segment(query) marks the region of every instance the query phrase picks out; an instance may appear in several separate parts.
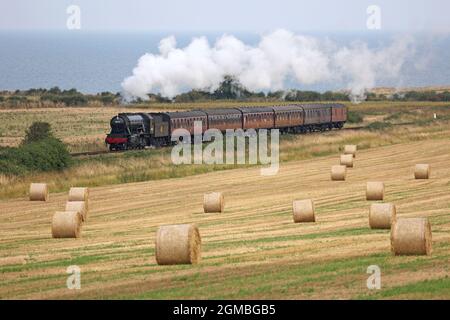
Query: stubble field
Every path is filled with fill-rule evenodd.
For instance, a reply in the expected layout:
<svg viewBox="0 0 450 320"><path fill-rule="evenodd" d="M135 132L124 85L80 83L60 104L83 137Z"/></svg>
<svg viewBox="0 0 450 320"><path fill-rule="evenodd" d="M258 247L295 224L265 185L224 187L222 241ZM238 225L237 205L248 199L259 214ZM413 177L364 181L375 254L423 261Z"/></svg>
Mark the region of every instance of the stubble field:
<svg viewBox="0 0 450 320"><path fill-rule="evenodd" d="M302 299L417 298L450 299L450 293L450 158L448 137L437 136L432 139L370 148L359 152L345 182L330 182L330 167L338 162L338 153L305 160L293 160L282 163L278 175L264 178L256 167L214 172L189 177L166 179L91 188L89 219L83 230L81 239L52 239L50 230L52 214L63 208L68 195L64 192L51 195L48 203L30 202L24 197L0 201L0 299L71 298L226 299ZM365 200L365 185L367 180L380 180L386 183L385 201L396 203L398 217L429 217L432 226L433 238L433 252L431 256L395 257L390 252L389 230L371 230L368 226L369 202ZM155 232L158 226L175 223L195 223L199 226L202 239L202 260L199 265L157 266L154 255ZM291 211L292 200L313 198L316 205L316 224L293 224ZM202 214L203 192L222 191L225 196L225 212L220 214ZM382 290L367 290L367 269L371 264L381 267ZM74 264L81 268L81 290L68 290L66 268ZM413 180L413 166L417 163L430 163L433 177L428 180Z"/></svg>

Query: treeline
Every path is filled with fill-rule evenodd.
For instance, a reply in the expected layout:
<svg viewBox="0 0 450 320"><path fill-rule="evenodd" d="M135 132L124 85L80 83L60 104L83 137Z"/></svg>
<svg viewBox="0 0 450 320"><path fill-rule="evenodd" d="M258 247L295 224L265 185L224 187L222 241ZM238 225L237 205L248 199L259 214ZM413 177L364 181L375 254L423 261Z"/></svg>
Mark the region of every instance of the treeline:
<svg viewBox="0 0 450 320"><path fill-rule="evenodd" d="M450 101L450 92L448 91L441 92L429 91L410 91L400 94L394 94L392 97L393 100L406 101L441 101L446 102Z"/></svg>
<svg viewBox="0 0 450 320"><path fill-rule="evenodd" d="M346 93L329 91L322 93L313 91L291 90L285 91L281 90L273 92L254 92L250 91L244 87L235 79L229 76L226 76L218 88L212 91L192 90L188 92L177 95L171 100L164 98L159 95L149 95L150 100L160 102L177 102L181 103L186 102L196 102L220 100L262 101L345 101L349 101L349 95ZM139 100L135 102L142 103L143 101Z"/></svg>
<svg viewBox="0 0 450 320"><path fill-rule="evenodd" d="M270 101L274 102L281 101L350 101L350 96L348 92L336 91L329 91L323 92L296 90L282 90L271 92L252 92L241 85L237 80L232 77L227 76L217 88L211 91L203 90L192 90L188 92L177 95L173 99L169 99L158 94L148 94L148 100L137 99L130 102L134 104L147 104L152 102L163 103L190 103L223 100L254 101ZM13 92L7 91L0 92L0 107L12 107L16 106L27 107L47 107L70 106L99 106L118 105L124 103L120 93L104 92L96 94L83 94L75 89L63 90L57 87L49 89L40 89L18 90ZM385 101L389 100L400 101L437 101L446 102L450 101L450 91L441 92L433 91L409 91L405 92L392 94L378 94L371 92L367 93L366 101Z"/></svg>
<svg viewBox="0 0 450 320"><path fill-rule="evenodd" d="M103 106L117 104L121 103L121 97L120 93L103 92L96 94L83 94L75 89L63 90L58 87L54 87L49 89L42 88L25 90L17 90L13 92L7 91L0 92L0 105L33 107L70 106L77 106L98 105Z"/></svg>

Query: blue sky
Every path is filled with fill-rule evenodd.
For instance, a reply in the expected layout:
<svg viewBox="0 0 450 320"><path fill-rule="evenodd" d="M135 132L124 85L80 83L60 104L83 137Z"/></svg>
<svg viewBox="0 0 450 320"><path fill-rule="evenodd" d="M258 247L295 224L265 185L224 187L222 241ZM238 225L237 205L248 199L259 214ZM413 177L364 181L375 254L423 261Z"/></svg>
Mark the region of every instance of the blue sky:
<svg viewBox="0 0 450 320"><path fill-rule="evenodd" d="M189 32L195 31L208 32L265 32L278 28L285 28L296 32L309 31L342 31L363 32L367 31L366 25L367 15L366 10L369 5L378 5L381 10L382 31L403 31L450 32L450 20L448 16L450 10L450 1L446 0L380 0L376 1L356 0L310 0L306 1L284 0L223 0L219 1L209 0L163 0L159 1L131 0L122 1L116 0L17 0L11 1L1 0L0 5L0 30L32 29L37 30L62 30L66 29L67 7L74 4L81 8L81 25L83 31L98 31L141 30Z"/></svg>

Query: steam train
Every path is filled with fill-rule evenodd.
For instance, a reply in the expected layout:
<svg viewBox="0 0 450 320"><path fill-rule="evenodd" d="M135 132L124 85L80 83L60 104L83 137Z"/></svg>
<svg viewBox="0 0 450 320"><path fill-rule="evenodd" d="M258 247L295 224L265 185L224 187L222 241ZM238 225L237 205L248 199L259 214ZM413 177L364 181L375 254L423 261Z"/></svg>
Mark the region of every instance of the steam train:
<svg viewBox="0 0 450 320"><path fill-rule="evenodd" d="M267 107L244 107L198 110L183 112L139 113L121 113L111 119L111 131L104 140L111 150L143 149L148 146L161 147L175 143L171 140L174 130L182 128L194 135L194 122L199 121L202 125L202 133L213 128L224 132L228 129L256 129L279 129L281 133L301 133L339 129L343 127L347 119L347 108L341 104L295 104L290 105Z"/></svg>

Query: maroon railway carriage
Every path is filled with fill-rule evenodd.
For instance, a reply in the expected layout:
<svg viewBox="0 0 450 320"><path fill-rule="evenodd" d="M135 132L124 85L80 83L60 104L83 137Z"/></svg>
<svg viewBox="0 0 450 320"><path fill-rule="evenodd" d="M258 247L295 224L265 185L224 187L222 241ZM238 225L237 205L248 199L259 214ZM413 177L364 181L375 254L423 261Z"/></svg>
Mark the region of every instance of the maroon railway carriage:
<svg viewBox="0 0 450 320"><path fill-rule="evenodd" d="M288 105L284 106L273 106L274 114L274 128L278 128L284 131L288 131L288 129L293 128L300 128L304 123L304 110L301 106L297 105Z"/></svg>
<svg viewBox="0 0 450 320"><path fill-rule="evenodd" d="M230 129L234 130L238 129L242 129L242 113L240 110L231 108L227 109L223 108L224 109L215 109L199 110L207 114L208 122L207 124L208 128L214 128L223 131Z"/></svg>
<svg viewBox="0 0 450 320"><path fill-rule="evenodd" d="M242 112L242 116L243 118L242 122L242 127L244 130L249 129L267 129L274 128L274 112L273 108L269 107L241 107L236 109Z"/></svg>
<svg viewBox="0 0 450 320"><path fill-rule="evenodd" d="M305 118L304 126L308 131L323 130L331 128L331 107L327 105L313 104L309 105L302 105L304 110Z"/></svg>
<svg viewBox="0 0 450 320"><path fill-rule="evenodd" d="M347 120L347 109L344 105L338 104L332 104L332 124L334 128L336 128L341 129L344 125Z"/></svg>
<svg viewBox="0 0 450 320"><path fill-rule="evenodd" d="M167 116L162 118L163 121L169 121L169 130L170 136L174 130L179 129L185 129L190 132L191 135L194 135L194 122L198 121L202 121L202 133L207 130L207 114L202 111L190 111L186 112L167 112L163 114Z"/></svg>

